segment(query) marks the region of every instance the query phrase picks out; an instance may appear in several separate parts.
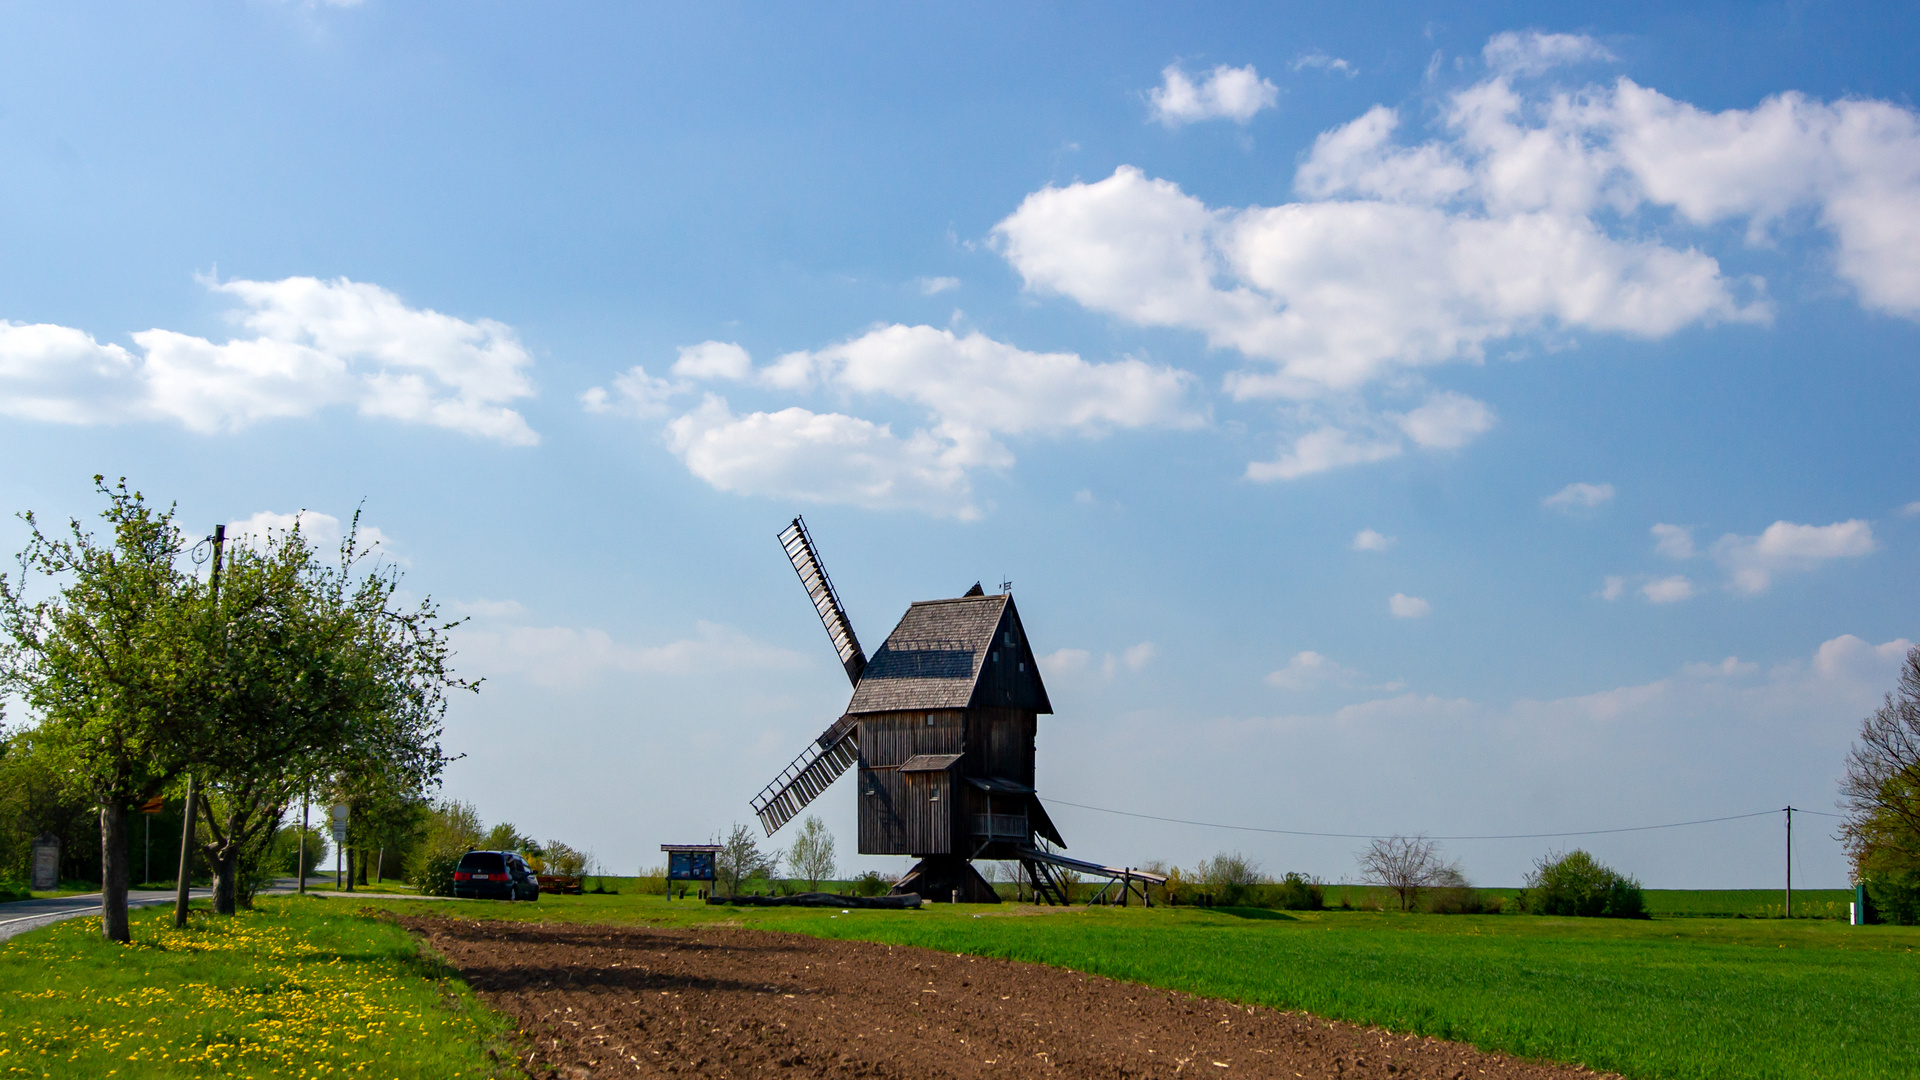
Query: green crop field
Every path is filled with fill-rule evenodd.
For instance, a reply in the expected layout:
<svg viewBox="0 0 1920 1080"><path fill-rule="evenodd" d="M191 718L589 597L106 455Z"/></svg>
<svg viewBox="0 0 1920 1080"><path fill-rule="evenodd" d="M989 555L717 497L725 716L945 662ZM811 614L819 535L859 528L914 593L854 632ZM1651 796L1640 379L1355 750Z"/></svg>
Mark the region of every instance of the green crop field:
<svg viewBox="0 0 1920 1080"><path fill-rule="evenodd" d="M173 930L169 909L135 911L131 946L112 945L101 938L98 917L68 920L0 943L0 1077L327 1077L361 1075L423 1078L493 1076L486 1048L505 1028L502 1020L479 1004L456 978L420 953L411 937L389 921L353 916L338 902L272 900L235 919L216 919L199 910L185 930Z"/></svg>
<svg viewBox="0 0 1920 1080"><path fill-rule="evenodd" d="M1343 912L1286 913L1251 909L1041 909L1023 905L939 907L913 911L723 908L625 891L622 895L544 896L537 904L328 898L264 898L259 912L227 925L202 917L191 935L170 935L161 912L139 914L134 948L107 946L91 920L76 920L0 945L0 1076L105 1076L341 1075L366 1062L393 1076L485 1076L487 1044L499 1031L453 977L416 954L405 934L376 916L382 910L505 919L658 925L724 923L1047 963L1172 989L1472 1042L1481 1047L1654 1078L1920 1077L1920 928L1847 926L1834 920L1687 917L1629 921Z"/></svg>
<svg viewBox="0 0 1920 1080"><path fill-rule="evenodd" d="M1646 889L1643 893L1648 913L1655 916L1699 916L1729 918L1782 918L1785 913L1785 897L1782 889L1704 890ZM1794 892L1793 917L1846 920L1853 893L1846 889L1807 889ZM1328 906L1339 907L1343 900L1352 907L1397 908L1397 901L1388 889L1359 885L1333 885L1324 887ZM1483 893L1501 898L1509 912L1518 912L1516 901L1521 890L1515 886L1479 889Z"/></svg>
<svg viewBox="0 0 1920 1080"><path fill-rule="evenodd" d="M1345 912L1286 913L1249 909L1037 909L1026 906L942 906L911 912L717 908L650 895L615 896L544 897L536 904L371 901L402 910L521 919L671 925L712 921L1041 962L1173 989L1472 1042L1483 1048L1619 1071L1631 1077L1729 1080L1790 1077L1907 1078L1920 1076L1920 928L1850 927L1839 921L1688 918L1619 921L1514 916L1443 916Z"/></svg>

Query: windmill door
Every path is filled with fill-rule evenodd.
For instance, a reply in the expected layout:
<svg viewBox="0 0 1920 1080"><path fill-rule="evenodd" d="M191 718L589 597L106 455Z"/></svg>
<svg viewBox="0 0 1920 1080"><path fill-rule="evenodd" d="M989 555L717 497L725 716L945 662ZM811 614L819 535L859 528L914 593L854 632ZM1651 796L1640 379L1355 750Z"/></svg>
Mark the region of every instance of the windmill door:
<svg viewBox="0 0 1920 1080"><path fill-rule="evenodd" d="M908 853L915 855L947 854L953 851L956 790L953 783L953 765L960 755L921 755L909 760L900 770L904 791L900 809Z"/></svg>

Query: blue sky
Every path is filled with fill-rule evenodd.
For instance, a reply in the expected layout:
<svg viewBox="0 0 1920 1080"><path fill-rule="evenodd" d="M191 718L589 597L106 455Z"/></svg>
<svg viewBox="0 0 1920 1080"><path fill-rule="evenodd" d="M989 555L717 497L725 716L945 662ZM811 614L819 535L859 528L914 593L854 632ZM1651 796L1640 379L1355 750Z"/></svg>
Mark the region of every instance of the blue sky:
<svg viewBox="0 0 1920 1080"><path fill-rule="evenodd" d="M488 682L450 716L447 794L628 869L750 817L746 799L845 706L845 681L773 535L802 511L870 649L910 602L1010 579L1060 713L1041 723L1041 795L1063 803L1304 832L1479 835L1617 828L1803 806L1830 812L1846 747L1910 646L1920 508L1912 411L1920 385L1920 117L1912 103L1916 18L1907 8L1376 5L1338 10L1159 6L794 9L278 3L0 8L0 321L0 507L90 514L89 475L125 475L197 524L344 520L359 505L415 588L473 617L459 632L462 670ZM1475 881L1513 884L1546 849L1581 844L1653 886L1770 886L1781 878L1778 817L1587 839L1447 842ZM1205 829L1063 806L1054 813L1075 854L1118 863L1243 851L1271 870L1351 878L1356 840ZM1796 831L1799 883L1845 883L1827 819ZM852 794L836 788L815 806L853 850Z"/></svg>

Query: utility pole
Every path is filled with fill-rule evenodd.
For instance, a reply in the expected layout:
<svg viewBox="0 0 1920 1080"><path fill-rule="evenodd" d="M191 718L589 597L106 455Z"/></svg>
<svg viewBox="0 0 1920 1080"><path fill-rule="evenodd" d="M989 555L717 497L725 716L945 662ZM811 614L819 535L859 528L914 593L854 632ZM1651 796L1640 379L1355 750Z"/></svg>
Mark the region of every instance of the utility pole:
<svg viewBox="0 0 1920 1080"><path fill-rule="evenodd" d="M1784 810L1786 817L1786 870L1785 913L1787 918L1792 918L1792 815L1794 808L1789 804Z"/></svg>
<svg viewBox="0 0 1920 1080"><path fill-rule="evenodd" d="M306 894L306 881L307 871L305 857L309 819L309 791L303 787L302 798L302 825L299 842L298 861L297 871L299 876L298 893L303 896Z"/></svg>
<svg viewBox="0 0 1920 1080"><path fill-rule="evenodd" d="M186 803L184 815L179 866L176 887L174 922L176 928L185 927L188 917L189 879L197 802L194 778L190 773L187 778ZM213 553L210 580L211 595L217 609L223 561L225 525L216 525L213 538Z"/></svg>

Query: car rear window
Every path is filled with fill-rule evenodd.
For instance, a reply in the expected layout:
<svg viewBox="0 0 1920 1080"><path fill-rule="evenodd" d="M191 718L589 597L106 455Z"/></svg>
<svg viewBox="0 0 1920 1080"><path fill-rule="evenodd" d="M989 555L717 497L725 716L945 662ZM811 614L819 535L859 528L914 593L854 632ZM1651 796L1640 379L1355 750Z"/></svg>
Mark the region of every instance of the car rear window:
<svg viewBox="0 0 1920 1080"><path fill-rule="evenodd" d="M493 874L505 872L503 856L496 852L469 852L461 860L457 869L468 872Z"/></svg>

